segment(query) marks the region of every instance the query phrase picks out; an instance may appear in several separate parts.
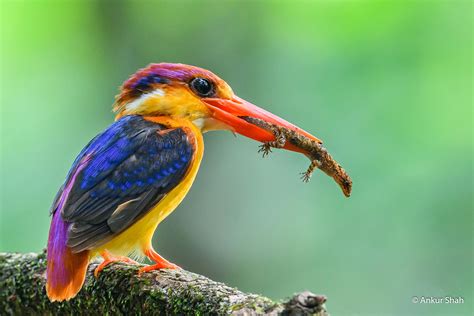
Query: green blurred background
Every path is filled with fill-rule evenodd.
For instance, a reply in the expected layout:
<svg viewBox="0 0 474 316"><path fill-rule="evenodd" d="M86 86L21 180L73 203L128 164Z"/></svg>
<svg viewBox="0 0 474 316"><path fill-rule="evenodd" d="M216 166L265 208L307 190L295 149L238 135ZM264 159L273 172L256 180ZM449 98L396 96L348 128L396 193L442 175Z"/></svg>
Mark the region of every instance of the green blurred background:
<svg viewBox="0 0 474 316"><path fill-rule="evenodd" d="M206 155L194 186L180 207L159 228L153 241L161 254L185 268L248 291L278 299L306 289L328 295L328 309L335 315L468 315L472 313L473 250L472 101L472 5L470 1L379 1L375 2L245 1L92 2L3 1L1 7L1 200L0 251L39 251L45 246L49 224L48 208L76 155L89 140L114 120L110 108L118 87L132 72L152 62L180 62L208 68L226 80L238 95L281 116L320 137L354 179L353 197L346 199L332 180L318 171L308 185L301 182L298 174L309 165L305 157L290 152L276 151L267 159L261 159L255 142L223 132L206 133ZM411 303L412 296L447 296L464 296L464 305L418 305Z"/></svg>

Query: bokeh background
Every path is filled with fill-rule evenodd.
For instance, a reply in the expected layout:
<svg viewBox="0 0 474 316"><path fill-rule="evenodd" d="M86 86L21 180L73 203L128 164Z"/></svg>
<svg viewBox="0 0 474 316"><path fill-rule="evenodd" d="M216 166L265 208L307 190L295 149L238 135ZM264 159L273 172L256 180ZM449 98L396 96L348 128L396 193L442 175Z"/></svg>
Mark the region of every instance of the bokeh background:
<svg viewBox="0 0 474 316"><path fill-rule="evenodd" d="M183 267L244 290L279 299L306 289L328 295L328 309L335 315L470 315L472 311L473 252L472 93L472 2L471 1L320 1L169 1L165 2L75 1L1 1L1 170L0 251L39 251L46 245L50 204L77 153L93 137L113 121L111 105L118 86L137 69L155 61L181 62L208 68L224 78L238 95L295 123L318 136L352 176L354 183L353 196L346 200L332 180L318 171L308 185L301 182L298 173L305 170L309 161L294 153L279 151L262 160L255 142L222 131L206 134L206 154L195 185L181 206L160 226L153 241L161 254ZM463 296L464 305L415 305L411 301L412 296L447 296Z"/></svg>

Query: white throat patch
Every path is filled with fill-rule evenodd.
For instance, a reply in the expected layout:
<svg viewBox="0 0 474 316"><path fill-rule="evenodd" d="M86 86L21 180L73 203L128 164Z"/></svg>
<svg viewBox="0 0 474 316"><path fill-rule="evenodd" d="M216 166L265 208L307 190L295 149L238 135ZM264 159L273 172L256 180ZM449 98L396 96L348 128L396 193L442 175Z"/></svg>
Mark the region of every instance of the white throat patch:
<svg viewBox="0 0 474 316"><path fill-rule="evenodd" d="M139 98L127 104L126 107L127 110L134 110L140 107L140 105L150 98L157 96L164 96L165 94L165 92L161 89L156 89L152 91L144 94L139 97Z"/></svg>

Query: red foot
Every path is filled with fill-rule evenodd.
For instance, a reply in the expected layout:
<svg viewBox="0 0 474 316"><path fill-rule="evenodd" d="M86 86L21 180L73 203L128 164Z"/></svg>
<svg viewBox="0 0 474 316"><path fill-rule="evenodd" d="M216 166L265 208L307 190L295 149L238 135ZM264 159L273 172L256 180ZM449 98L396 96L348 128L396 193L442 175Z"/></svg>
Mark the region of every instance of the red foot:
<svg viewBox="0 0 474 316"><path fill-rule="evenodd" d="M146 250L145 249L145 254L148 258L156 263L156 264L140 268L138 272L138 276L141 276L141 274L147 272L155 270L166 269L181 269L180 267L172 263L171 263L162 257L151 248Z"/></svg>
<svg viewBox="0 0 474 316"><path fill-rule="evenodd" d="M115 256L106 250L104 250L101 254L101 255L104 259L104 260L94 271L94 276L97 278L100 272L108 265L115 262L123 262L131 264L138 264L137 262L127 257L123 256Z"/></svg>

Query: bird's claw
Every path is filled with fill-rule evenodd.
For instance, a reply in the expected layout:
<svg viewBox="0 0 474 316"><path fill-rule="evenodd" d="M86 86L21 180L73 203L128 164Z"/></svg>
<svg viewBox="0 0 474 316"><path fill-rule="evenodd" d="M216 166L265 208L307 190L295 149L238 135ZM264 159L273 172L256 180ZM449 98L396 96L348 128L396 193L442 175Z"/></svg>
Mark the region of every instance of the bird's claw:
<svg viewBox="0 0 474 316"><path fill-rule="evenodd" d="M179 270L182 268L172 263L163 264L165 263L158 263L156 264L155 264L143 267L138 270L138 276L141 277L143 273L149 272L152 271L164 269Z"/></svg>
<svg viewBox="0 0 474 316"><path fill-rule="evenodd" d="M144 251L145 255L151 260L155 262L155 264L150 265L143 267L138 270L138 276L140 276L144 273L156 270L167 269L181 269L180 267L170 262L159 255L154 249L150 247Z"/></svg>
<svg viewBox="0 0 474 316"><path fill-rule="evenodd" d="M103 269L107 266L113 263L117 262L121 262L136 265L139 263L127 257L123 256L115 256L113 255L109 252L105 250L101 253L101 255L104 259L96 268L94 271L94 275L97 279Z"/></svg>

